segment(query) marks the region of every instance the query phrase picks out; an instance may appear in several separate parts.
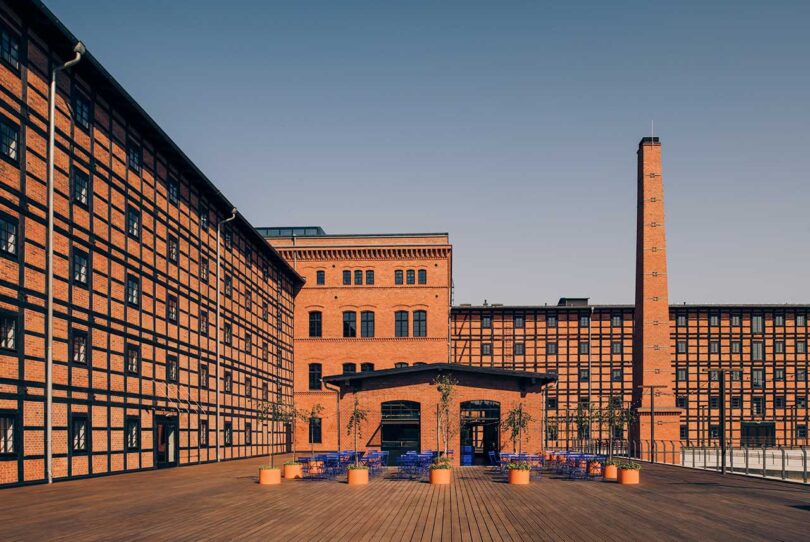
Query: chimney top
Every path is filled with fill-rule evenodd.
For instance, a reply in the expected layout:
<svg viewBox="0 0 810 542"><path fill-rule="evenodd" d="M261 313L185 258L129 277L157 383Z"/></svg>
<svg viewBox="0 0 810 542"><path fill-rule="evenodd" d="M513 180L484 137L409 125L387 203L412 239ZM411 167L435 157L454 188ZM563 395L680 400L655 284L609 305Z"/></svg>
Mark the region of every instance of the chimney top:
<svg viewBox="0 0 810 542"><path fill-rule="evenodd" d="M639 144L639 146L650 145L660 145L660 142L659 137L655 136L648 136L642 138Z"/></svg>

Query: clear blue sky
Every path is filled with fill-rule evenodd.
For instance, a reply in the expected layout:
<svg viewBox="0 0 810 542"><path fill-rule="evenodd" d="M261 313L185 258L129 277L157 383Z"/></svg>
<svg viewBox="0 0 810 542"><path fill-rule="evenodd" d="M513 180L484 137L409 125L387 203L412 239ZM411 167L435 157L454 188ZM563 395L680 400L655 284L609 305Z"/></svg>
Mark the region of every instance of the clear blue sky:
<svg viewBox="0 0 810 542"><path fill-rule="evenodd" d="M810 106L810 1L609 2L463 1L172 1L45 0L49 6L255 225L321 225L330 233L448 231L455 248L455 302L551 303L561 296L589 296L597 303L633 303L635 239L635 149L653 120L663 143L671 302L810 302Z"/></svg>

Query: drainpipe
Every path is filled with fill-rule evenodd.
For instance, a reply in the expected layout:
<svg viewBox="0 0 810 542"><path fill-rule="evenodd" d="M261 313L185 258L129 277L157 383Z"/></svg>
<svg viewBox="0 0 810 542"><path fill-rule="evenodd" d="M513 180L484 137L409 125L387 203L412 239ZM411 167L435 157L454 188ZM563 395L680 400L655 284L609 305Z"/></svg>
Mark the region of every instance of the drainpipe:
<svg viewBox="0 0 810 542"><path fill-rule="evenodd" d="M74 47L75 58L51 70L49 94L49 115L47 163L47 203L48 213L47 220L46 289L47 293L46 310L46 339L45 343L46 363L46 469L47 483L52 483L53 479L52 437L53 421L52 409L53 401L53 272L54 198L54 184L55 118L56 80L58 72L68 69L79 62L86 49L82 42L78 42Z"/></svg>
<svg viewBox="0 0 810 542"><path fill-rule="evenodd" d="M335 389L329 388L330 383L324 382L322 383L327 390L335 392L336 402L337 428L337 442L338 452L341 451L341 427L340 404L340 388L338 387Z"/></svg>
<svg viewBox="0 0 810 542"><path fill-rule="evenodd" d="M217 227L216 244L216 343L215 347L216 357L216 461L220 463L220 386L221 378L220 371L221 361L220 348L221 320L221 305L220 292L221 286L220 273L221 263L220 265L221 244L220 240L221 232L221 226L235 219L237 213L236 208L232 208L230 217L224 220L218 221Z"/></svg>

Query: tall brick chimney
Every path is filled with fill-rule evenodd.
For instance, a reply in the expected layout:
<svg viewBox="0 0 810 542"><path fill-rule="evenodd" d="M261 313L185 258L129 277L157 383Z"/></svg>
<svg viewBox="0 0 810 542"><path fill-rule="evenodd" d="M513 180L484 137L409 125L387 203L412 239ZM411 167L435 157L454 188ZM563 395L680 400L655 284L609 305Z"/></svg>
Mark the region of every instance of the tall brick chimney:
<svg viewBox="0 0 810 542"><path fill-rule="evenodd" d="M672 461L672 455L677 459L680 454L673 454L669 442L664 446L661 441L675 441L679 440L680 410L675 408L673 368L671 363L668 288L663 181L661 171L661 145L658 137L644 137L639 144L638 155L636 280L634 321L633 370L633 406L637 408L637 418L630 431L631 439L641 443L640 458L651 459L651 439L658 441L656 459Z"/></svg>

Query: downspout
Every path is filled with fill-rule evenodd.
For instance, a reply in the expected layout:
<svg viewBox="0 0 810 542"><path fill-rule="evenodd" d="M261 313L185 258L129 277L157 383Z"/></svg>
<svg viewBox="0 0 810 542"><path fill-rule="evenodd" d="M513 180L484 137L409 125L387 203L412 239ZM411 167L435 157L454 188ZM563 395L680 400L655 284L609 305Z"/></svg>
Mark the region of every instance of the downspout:
<svg viewBox="0 0 810 542"><path fill-rule="evenodd" d="M220 462L221 458L220 453L220 388L221 376L220 372L221 362L220 344L221 324L221 301L220 296L221 282L220 275L221 265L220 261L221 255L221 226L235 219L237 213L236 208L233 208L230 217L217 223L216 248L216 339L215 343L216 367L216 461Z"/></svg>
<svg viewBox="0 0 810 542"><path fill-rule="evenodd" d="M337 428L337 444L338 452L341 451L341 427L340 404L340 388L332 389L328 387L331 384L327 382L323 382L324 387L328 390L335 392L336 402Z"/></svg>
<svg viewBox="0 0 810 542"><path fill-rule="evenodd" d="M46 338L45 342L46 366L46 468L47 483L53 483L52 435L53 431L53 296L53 269L54 203L54 178L55 128L56 77L58 72L68 69L79 62L86 51L83 42L78 42L74 47L75 58L51 70L49 94L49 115L47 165L47 205L48 211L47 220L46 289L47 293L46 310Z"/></svg>

